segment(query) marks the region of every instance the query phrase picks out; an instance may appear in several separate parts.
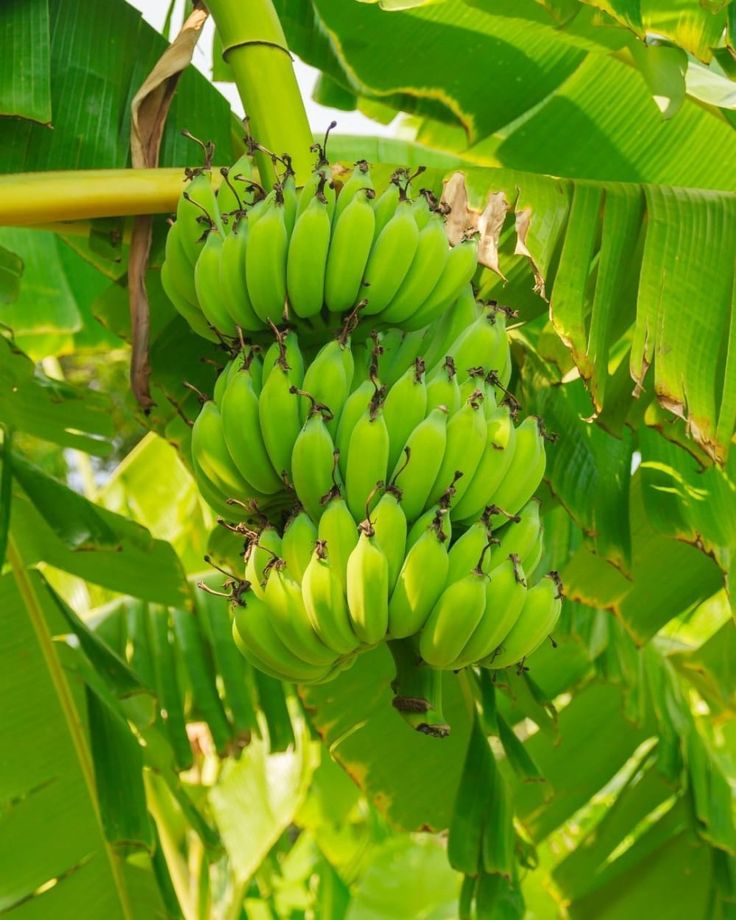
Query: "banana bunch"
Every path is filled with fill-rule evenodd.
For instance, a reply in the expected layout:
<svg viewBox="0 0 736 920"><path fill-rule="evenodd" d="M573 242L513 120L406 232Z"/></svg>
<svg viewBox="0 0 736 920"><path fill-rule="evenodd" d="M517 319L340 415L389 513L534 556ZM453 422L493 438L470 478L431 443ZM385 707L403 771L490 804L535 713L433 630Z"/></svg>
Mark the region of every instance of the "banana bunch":
<svg viewBox="0 0 736 920"><path fill-rule="evenodd" d="M267 192L254 179L250 156L244 155L229 169L221 169L223 180L216 192L211 163L213 149L205 144L205 166L187 170L175 220L168 233L161 277L165 293L195 332L212 340L236 341L240 334L256 339L268 334L271 327L287 324L317 341L352 312L357 324L423 330L444 313L470 281L477 269L477 242L468 238L451 247L446 234L444 209L428 189L412 199L409 189L414 176L401 168L380 194L376 193L367 162L361 159L345 181L334 180L322 145L315 145L320 155L313 172L301 189L296 187L289 157L274 157L275 164L284 167L273 189Z"/></svg>

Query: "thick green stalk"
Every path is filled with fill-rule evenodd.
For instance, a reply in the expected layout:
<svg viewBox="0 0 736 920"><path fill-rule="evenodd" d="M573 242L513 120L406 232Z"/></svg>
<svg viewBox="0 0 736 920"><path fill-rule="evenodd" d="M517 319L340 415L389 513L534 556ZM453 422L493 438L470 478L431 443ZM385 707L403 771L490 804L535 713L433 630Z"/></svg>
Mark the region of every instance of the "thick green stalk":
<svg viewBox="0 0 736 920"><path fill-rule="evenodd" d="M271 0L207 0L208 7L214 19L224 48L223 55L232 70L249 121L250 131L254 139L277 155L287 153L292 156L297 184L302 184L311 171L313 158L309 151L312 141L312 135L281 25ZM257 159L260 175L265 178L274 176L272 164L268 158L259 153Z"/></svg>

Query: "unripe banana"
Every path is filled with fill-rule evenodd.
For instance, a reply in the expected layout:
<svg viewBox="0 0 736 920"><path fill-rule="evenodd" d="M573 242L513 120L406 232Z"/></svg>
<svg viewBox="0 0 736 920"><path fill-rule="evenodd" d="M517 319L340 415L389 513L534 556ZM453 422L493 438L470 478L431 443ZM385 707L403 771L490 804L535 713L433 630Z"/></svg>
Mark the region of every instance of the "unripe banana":
<svg viewBox="0 0 736 920"><path fill-rule="evenodd" d="M507 363L509 347L505 329L505 318L503 314L489 314L485 311L476 321L466 328L448 348L446 353L453 358L458 374L460 384L467 378L469 369L479 367L487 372L492 370L499 371Z"/></svg>
<svg viewBox="0 0 736 920"><path fill-rule="evenodd" d="M269 574L265 590L265 601L271 613L274 630L287 648L301 659L316 666L329 666L335 663L338 656L321 641L313 629L304 606L300 586L288 572L283 561L277 561Z"/></svg>
<svg viewBox="0 0 736 920"><path fill-rule="evenodd" d="M222 400L228 384L232 368L233 362L229 361L219 373L216 379L213 390L213 400L221 412L222 406Z"/></svg>
<svg viewBox="0 0 736 920"><path fill-rule="evenodd" d="M336 223L347 206L351 203L361 190L368 189L373 192L374 188L369 169L369 164L364 160L358 160L352 173L340 190L337 196L334 215L333 222Z"/></svg>
<svg viewBox="0 0 736 920"><path fill-rule="evenodd" d="M383 408L384 417L389 433L390 447L388 461L388 469L393 470L401 457L404 448L412 432L425 419L427 400L426 387L424 381L424 364L419 358L413 367L408 369L389 390L386 396Z"/></svg>
<svg viewBox="0 0 736 920"><path fill-rule="evenodd" d="M353 517L361 520L370 510L368 506L371 494L375 492L377 483L386 481L389 451L389 434L383 414L380 398L374 398L369 407L358 420L350 437L345 474L346 501Z"/></svg>
<svg viewBox="0 0 736 920"><path fill-rule="evenodd" d="M425 330L402 333L400 343L391 356L390 363L379 364L379 375L384 384L389 388L393 387L400 377L410 368L415 365L416 360L422 356L425 344Z"/></svg>
<svg viewBox="0 0 736 920"><path fill-rule="evenodd" d="M546 466L546 457L543 437L539 428L539 420L531 415L525 419L516 431L515 445L511 462L510 472L501 482L493 495L492 502L509 515L515 515L531 498L541 482ZM494 515L491 519L491 527L498 528L504 520L503 515Z"/></svg>
<svg viewBox="0 0 736 920"><path fill-rule="evenodd" d="M436 479L429 496L429 503L436 502L452 482L458 471L463 475L455 484L455 490L451 498L451 506L459 501L469 485L482 457L486 446L487 424L482 408L482 393L471 397L460 410L451 417L447 426L447 443L445 453Z"/></svg>
<svg viewBox="0 0 736 920"><path fill-rule="evenodd" d="M268 525L262 529L248 546L246 557L245 576L255 594L260 598L264 600L267 576L275 559L282 556L282 540L277 531L273 526Z"/></svg>
<svg viewBox="0 0 736 920"><path fill-rule="evenodd" d="M330 245L331 225L327 204L323 191L319 189L308 206L298 218L289 243L287 265L287 290L290 307L299 318L310 318L319 313L323 305L325 293L325 274L327 257Z"/></svg>
<svg viewBox="0 0 736 920"><path fill-rule="evenodd" d="M192 455L192 469L199 494L214 512L222 517L226 520L230 520L234 517L233 506L227 503L228 494L220 490L204 472ZM240 518L240 512L236 515Z"/></svg>
<svg viewBox="0 0 736 920"><path fill-rule="evenodd" d="M241 599L241 604L235 608L234 627L234 637L242 653L258 668L262 662L271 674L281 679L296 681L319 681L325 679L331 671L330 666L318 666L303 660L285 645L276 632L272 612L265 602L252 593Z"/></svg>
<svg viewBox="0 0 736 920"><path fill-rule="evenodd" d="M284 473L291 482L291 463L293 447L301 427L300 420L299 397L296 392L302 382L298 370L287 364L285 356L283 355L264 382L259 401L259 419L264 443L272 464L278 475L283 478Z"/></svg>
<svg viewBox="0 0 736 920"><path fill-rule="evenodd" d="M476 471L464 494L453 509L453 515L458 522L470 522L478 518L486 506L492 501L498 488L512 468L517 430L514 426L510 411L506 406L497 408L487 423L486 445L484 452Z"/></svg>
<svg viewBox="0 0 736 920"><path fill-rule="evenodd" d="M264 324L255 312L248 293L246 279L246 255L249 229L248 218L239 218L234 223L230 233L223 242L222 255L220 266L220 275L222 298L225 308L236 326L247 332L257 331L263 329Z"/></svg>
<svg viewBox="0 0 736 920"><path fill-rule="evenodd" d="M384 384L390 373L394 361L398 354L404 337L403 331L397 328L389 328L380 332L374 337L375 347L371 357L375 364L378 377Z"/></svg>
<svg viewBox="0 0 736 920"><path fill-rule="evenodd" d="M510 632L520 615L526 599L527 591L523 571L514 559L506 557L504 561L494 569L486 586L486 603L483 617L457 659L456 666L461 667L480 661L492 653Z"/></svg>
<svg viewBox="0 0 736 920"><path fill-rule="evenodd" d="M416 520L427 505L430 493L439 473L445 453L447 437L447 412L442 408L435 408L410 434L391 475L391 482L402 491L402 507L409 522Z"/></svg>
<svg viewBox="0 0 736 920"><path fill-rule="evenodd" d="M503 668L528 658L550 634L556 625L561 609L561 594L559 582L555 577L546 576L535 586L527 591L526 598L519 617L507 636L503 639L496 650L483 661L484 666L494 668Z"/></svg>
<svg viewBox="0 0 736 920"><path fill-rule="evenodd" d="M539 510L540 505L538 500L532 500L526 504L519 514L519 522L508 522L500 532L500 542L493 558L506 559L512 554L518 558L525 573L530 576L534 573L543 553L543 533Z"/></svg>
<svg viewBox="0 0 736 920"><path fill-rule="evenodd" d="M194 269L194 282L198 301L208 322L224 336L236 336L236 327L225 306L220 280L223 249L222 235L213 229L208 235Z"/></svg>
<svg viewBox="0 0 736 920"><path fill-rule="evenodd" d="M259 417L259 396L254 387L248 365L230 377L222 397L221 410L222 427L225 441L233 461L241 475L263 494L272 494L282 490L285 486L272 465L262 436Z"/></svg>
<svg viewBox="0 0 736 920"><path fill-rule="evenodd" d="M373 206L375 217L374 240L378 238L379 235L394 215L396 211L401 195L400 187L398 183L399 173L395 173L388 185L382 194L374 199Z"/></svg>
<svg viewBox="0 0 736 920"><path fill-rule="evenodd" d="M291 461L292 467L291 473L293 484L299 500L315 523L319 522L324 509L323 500L330 491L333 484L332 475L335 447L326 423L323 408L313 403L312 412L297 436L293 448Z"/></svg>
<svg viewBox="0 0 736 920"><path fill-rule="evenodd" d="M329 417L325 416L325 422L331 435L335 438L343 406L350 392L353 373L353 364L349 346L334 338L323 346L307 368L304 376L303 389L313 397L316 402L330 408ZM303 422L310 415L310 405L303 399L301 407Z"/></svg>
<svg viewBox="0 0 736 920"><path fill-rule="evenodd" d="M393 591L405 555L407 532L407 520L400 504L401 493L393 487L389 487L384 493L372 512L371 521L375 531L375 540L384 553L388 562L388 578L389 592Z"/></svg>
<svg viewBox="0 0 736 920"><path fill-rule="evenodd" d="M353 308L363 295L362 282L372 245L375 222L375 215L367 192L359 192L342 211L336 220L327 258L325 278L325 300L328 310L332 313L341 313Z"/></svg>
<svg viewBox="0 0 736 920"><path fill-rule="evenodd" d="M445 314L474 276L477 268L477 244L473 239L459 243L450 250L442 275L432 291L423 303L404 322L404 327L411 330L423 328Z"/></svg>
<svg viewBox="0 0 736 920"><path fill-rule="evenodd" d="M334 558L326 541L318 540L311 556L303 577L302 590L305 606L311 625L324 644L340 655L349 654L357 649L360 643L352 628L345 593L345 572L339 572L341 562Z"/></svg>
<svg viewBox="0 0 736 920"><path fill-rule="evenodd" d="M281 191L283 196L284 206L284 217L287 233L290 237L295 227L298 202L298 195L295 183L294 175L289 161L287 164L287 174L281 184Z"/></svg>
<svg viewBox="0 0 736 920"><path fill-rule="evenodd" d="M347 561L358 542L359 533L357 525L349 510L345 501L335 489L325 507L318 525L318 539L327 544L331 568L340 580L344 591L346 586Z"/></svg>
<svg viewBox="0 0 736 920"><path fill-rule="evenodd" d="M211 329L198 304L195 305L186 299L179 291L175 277L175 270L168 258L161 267L161 283L165 293L178 312L185 320L194 332L211 341L219 342L219 338Z"/></svg>
<svg viewBox="0 0 736 920"><path fill-rule="evenodd" d="M449 566L447 579L448 584L461 579L477 566L482 571L487 574L491 571L492 563L489 548L490 533L483 521L477 521L456 540L449 551Z"/></svg>
<svg viewBox="0 0 736 920"><path fill-rule="evenodd" d="M282 196L278 192L273 200L266 206L263 213L250 228L246 256L246 270L247 288L253 308L263 322L279 325L283 320L286 301L286 274L289 239L287 230Z"/></svg>
<svg viewBox="0 0 736 920"><path fill-rule="evenodd" d="M411 264L397 292L380 316L381 323L401 324L410 317L431 293L443 274L450 252L442 218L437 214L431 216L428 222L420 232L415 254Z"/></svg>
<svg viewBox="0 0 736 920"><path fill-rule="evenodd" d="M243 153L229 169L224 168L220 170L223 179L217 191L216 200L220 215L224 218L242 210L245 204L244 196L248 189L248 181L253 177L253 168L251 159L248 153ZM242 196L238 191L237 185L242 185L243 192Z"/></svg>
<svg viewBox="0 0 736 920"><path fill-rule="evenodd" d="M443 405L452 417L461 407L461 395L454 364L451 359L446 359L444 363L437 366L426 378L427 398L427 413Z"/></svg>
<svg viewBox="0 0 736 920"><path fill-rule="evenodd" d="M489 577L480 571L472 571L460 580L448 585L438 599L421 631L419 639L419 648L421 656L428 664L438 668L449 668L458 657L474 632L484 613L486 601L486 584Z"/></svg>
<svg viewBox="0 0 736 920"><path fill-rule="evenodd" d="M376 388L371 380L365 380L353 391L345 402L338 426L336 442L339 453L340 469L344 479L347 468L347 461L351 436L359 420L369 408L372 400L376 393Z"/></svg>
<svg viewBox="0 0 736 920"><path fill-rule="evenodd" d="M296 332L290 330L285 333L281 333L268 349L263 359L262 381L265 381L278 361L285 363L292 374L295 384L301 387L305 373L304 359L300 349L299 340Z"/></svg>
<svg viewBox="0 0 736 920"><path fill-rule="evenodd" d="M361 532L357 545L350 555L347 565L347 597L351 623L353 630L360 641L368 645L375 645L385 636L388 623L388 590L389 568L387 558L375 540L373 529L369 521L365 521L361 526Z"/></svg>
<svg viewBox="0 0 736 920"><path fill-rule="evenodd" d="M398 206L395 214L386 225L374 243L366 266L363 283L368 286L364 294L367 303L362 312L363 316L375 315L383 311L398 290L410 266L417 248L419 237L419 231L409 202L403 200Z"/></svg>
<svg viewBox="0 0 736 920"><path fill-rule="evenodd" d="M220 413L214 401L207 401L202 407L192 428L191 443L192 455L205 474L221 493L228 497L243 501L266 498L242 477L234 463L226 445Z"/></svg>
<svg viewBox="0 0 736 920"><path fill-rule="evenodd" d="M179 235L182 246L191 265L197 262L208 227L214 227L222 233L223 229L219 211L211 181L211 175L208 169L193 170L191 178L179 199L177 207L176 223L179 227Z"/></svg>
<svg viewBox="0 0 736 920"><path fill-rule="evenodd" d="M301 581L312 555L312 549L317 538L317 528L308 514L304 511L300 511L291 517L285 526L280 554L286 563L287 570L296 581Z"/></svg>
<svg viewBox="0 0 736 920"><path fill-rule="evenodd" d="M448 510L445 503L432 506L419 516L409 529L407 536L407 554L427 529L434 527L441 532L448 547L452 538L452 524Z"/></svg>
<svg viewBox="0 0 736 920"><path fill-rule="evenodd" d="M413 635L421 629L447 583L448 566L447 539L438 521L437 525L426 528L407 552L390 599L388 632L391 638L401 638Z"/></svg>
<svg viewBox="0 0 736 920"><path fill-rule="evenodd" d="M455 300L435 326L431 344L427 349L425 359L427 368L431 372L437 364L445 360L449 349L466 328L474 323L482 314L482 307L476 302L472 285L468 283L464 286Z"/></svg>

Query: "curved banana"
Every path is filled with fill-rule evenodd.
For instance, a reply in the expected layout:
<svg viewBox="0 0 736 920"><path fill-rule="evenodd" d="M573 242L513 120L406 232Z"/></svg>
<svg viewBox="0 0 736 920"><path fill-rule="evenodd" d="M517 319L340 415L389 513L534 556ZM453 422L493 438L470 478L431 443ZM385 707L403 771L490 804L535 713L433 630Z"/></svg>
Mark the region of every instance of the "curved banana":
<svg viewBox="0 0 736 920"><path fill-rule="evenodd" d="M264 589L270 568L274 564L274 560L282 556L282 540L275 527L268 525L255 535L255 540L249 543L246 553L245 577L258 597L263 599L265 595Z"/></svg>
<svg viewBox="0 0 736 920"><path fill-rule="evenodd" d="M351 436L361 416L370 408L371 402L377 391L372 381L368 379L360 384L350 395L344 404L337 429L336 444L339 451L340 470L344 479L347 468L347 461Z"/></svg>
<svg viewBox="0 0 736 920"><path fill-rule="evenodd" d="M219 342L219 338L212 330L198 304L195 305L186 299L179 291L175 277L175 270L169 260L165 260L161 268L161 283L165 293L178 312L195 332L210 341Z"/></svg>
<svg viewBox="0 0 736 920"><path fill-rule="evenodd" d="M232 506L227 503L228 494L220 490L204 472L192 455L192 468L196 484L200 495L213 511L224 519L229 521L236 515ZM242 516L238 512L237 517Z"/></svg>
<svg viewBox="0 0 736 920"><path fill-rule="evenodd" d="M414 521L407 534L407 553L427 529L434 527L441 531L448 547L452 539L452 523L445 503L440 503L429 508Z"/></svg>
<svg viewBox="0 0 736 920"><path fill-rule="evenodd" d="M248 293L254 310L262 322L277 325L283 320L286 303L286 275L289 240L284 211L283 194L277 189L276 194L255 223L251 225L246 253L246 277Z"/></svg>
<svg viewBox="0 0 736 920"><path fill-rule="evenodd" d="M384 228L394 215L401 196L401 192L399 182L400 177L404 174L405 170L398 170L391 178L384 192L373 200L373 208L375 215L374 240L377 239Z"/></svg>
<svg viewBox="0 0 736 920"><path fill-rule="evenodd" d="M317 538L317 528L308 514L302 510L295 514L287 521L282 538L280 555L286 563L287 570L297 581L301 581L312 555L312 549Z"/></svg>
<svg viewBox="0 0 736 920"><path fill-rule="evenodd" d="M327 258L325 278L325 302L330 313L342 313L354 307L362 295L362 282L372 245L375 223L375 217L368 192L356 194L336 219ZM337 203L342 200L342 193Z"/></svg>
<svg viewBox="0 0 736 920"><path fill-rule="evenodd" d="M222 235L213 229L208 235L194 269L194 281L197 298L203 313L209 323L224 336L235 336L237 332L235 325L225 306L220 281L223 246Z"/></svg>
<svg viewBox="0 0 736 920"><path fill-rule="evenodd" d="M327 407L330 411L325 417L325 422L331 435L335 438L343 406L349 394L353 375L353 362L349 346L334 338L320 349L305 371L303 382L303 389L312 396L317 403ZM302 419L305 422L310 413L310 405L303 400L301 407Z"/></svg>
<svg viewBox="0 0 736 920"><path fill-rule="evenodd" d="M323 540L318 540L305 571L302 583L302 590L305 606L311 625L323 643L340 655L350 654L358 648L360 643L351 626L345 590L345 573L339 571L340 561L331 554L329 543Z"/></svg>
<svg viewBox="0 0 736 920"><path fill-rule="evenodd" d="M379 365L379 377L387 387L391 388L406 371L416 364L417 359L422 358L425 344L425 330L420 330L412 332L402 332L399 346L391 353L390 360Z"/></svg>
<svg viewBox="0 0 736 920"><path fill-rule="evenodd" d="M508 515L515 515L532 497L542 480L546 466L546 457L544 439L539 428L539 420L533 416L528 416L516 430L515 445L511 462L512 475L506 475L493 494L492 502ZM494 529L500 527L504 520L504 515L494 514L490 522Z"/></svg>
<svg viewBox="0 0 736 920"><path fill-rule="evenodd" d="M357 525L348 508L346 503L337 490L333 490L333 494L330 498L325 507L318 525L318 539L327 545L331 568L340 580L344 591L346 586L347 561L358 542L359 534Z"/></svg>
<svg viewBox="0 0 736 920"><path fill-rule="evenodd" d="M512 554L517 557L525 573L532 575L540 562L543 551L543 531L540 516L540 504L538 500L533 499L525 505L518 516L518 521L506 524L500 532L500 542L497 549L494 553L499 559L506 559Z"/></svg>
<svg viewBox="0 0 736 920"><path fill-rule="evenodd" d="M483 617L457 659L456 666L463 667L480 661L493 652L509 633L520 616L527 594L523 571L513 559L506 557L504 561L494 569L486 586L486 603Z"/></svg>
<svg viewBox="0 0 736 920"><path fill-rule="evenodd" d="M450 251L442 217L438 214L432 214L424 227L420 232L414 257L404 279L393 298L380 315L381 322L393 324L401 324L412 315L431 293L442 276L449 257Z"/></svg>
<svg viewBox="0 0 736 920"><path fill-rule="evenodd" d="M481 368L487 373L492 370L499 372L507 363L509 347L505 329L505 315L484 312L475 322L465 328L447 350L447 354L453 358L458 374L460 384L467 378L469 369Z"/></svg>
<svg viewBox="0 0 736 920"><path fill-rule="evenodd" d="M466 530L453 544L448 553L449 567L447 579L449 584L460 579L477 567L487 575L492 569L491 555L489 548L490 534L487 527L482 521L478 521Z"/></svg>
<svg viewBox="0 0 736 920"><path fill-rule="evenodd" d="M422 628L439 597L446 587L449 563L447 549L447 539L438 519L436 524L425 529L408 551L401 567L389 603L389 618L388 633L391 638L404 638L415 634Z"/></svg>
<svg viewBox="0 0 736 920"><path fill-rule="evenodd" d="M291 166L290 158L288 158L286 174L281 183L281 191L284 201L284 216L287 234L291 235L295 226L299 196L295 184L295 176Z"/></svg>
<svg viewBox="0 0 736 920"><path fill-rule="evenodd" d="M455 481L455 488L450 502L452 506L460 500L471 481L486 447L487 423L482 408L482 394L477 391L467 401L463 407L450 418L447 427L447 445L438 474L429 496L429 503L437 502L456 476L456 472L461 472L463 476Z"/></svg>
<svg viewBox="0 0 736 920"><path fill-rule="evenodd" d="M371 520L375 533L375 541L384 553L388 562L388 580L389 592L393 591L405 556L407 532L407 520L400 503L401 494L399 490L394 487L388 487L373 510Z"/></svg>
<svg viewBox="0 0 736 920"><path fill-rule="evenodd" d="M253 308L248 292L246 278L246 255L249 231L249 224L246 216L235 220L230 233L224 240L220 268L220 280L223 303L234 324L247 332L259 331L265 327Z"/></svg>
<svg viewBox="0 0 736 920"><path fill-rule="evenodd" d="M261 431L259 412L259 395L256 391L249 370L250 362L228 378L221 404L221 415L223 435L233 461L241 475L263 494L272 494L282 490L284 485L271 463Z"/></svg>
<svg viewBox="0 0 736 920"><path fill-rule="evenodd" d="M201 251L207 229L214 227L222 233L223 228L212 183L210 169L192 169L187 186L180 196L177 206L176 223L179 227L179 235L183 249L191 265L195 264Z"/></svg>
<svg viewBox="0 0 736 920"><path fill-rule="evenodd" d="M481 663L485 666L496 669L512 665L529 657L551 633L555 626L560 614L562 603L559 581L550 575L528 590L520 616L508 634L499 644L498 648Z"/></svg>
<svg viewBox="0 0 736 920"><path fill-rule="evenodd" d="M425 418L427 402L427 396L424 378L424 363L418 358L413 367L409 368L388 391L383 406L383 414L389 434L390 447L388 459L388 469L393 471L412 432Z"/></svg>
<svg viewBox="0 0 736 920"><path fill-rule="evenodd" d="M492 501L499 486L512 468L517 430L514 426L512 416L507 406L497 408L487 422L486 447L477 468L462 497L458 501L453 509L453 515L458 522L470 522L478 518L482 513L484 508Z"/></svg>
<svg viewBox="0 0 736 920"><path fill-rule="evenodd" d="M398 290L411 264L418 245L419 230L409 201L400 201L395 213L383 229L373 245L366 265L363 282L367 289L364 294L367 303L362 312L363 317L377 314L384 310Z"/></svg>
<svg viewBox="0 0 736 920"><path fill-rule="evenodd" d="M357 545L348 558L347 569L347 596L349 613L353 630L360 641L368 645L375 645L385 636L388 623L388 589L389 569L388 560L376 541L372 524L367 520L360 525L360 535Z"/></svg>
<svg viewBox="0 0 736 920"><path fill-rule="evenodd" d="M221 415L214 401L207 401L202 407L192 428L191 437L191 449L193 458L201 468L207 477L224 496L246 502L250 500L267 498L244 479L236 467L228 450L223 431Z"/></svg>
<svg viewBox="0 0 736 920"><path fill-rule="evenodd" d="M317 191L308 206L297 219L289 242L286 275L286 283L289 305L298 317L309 318L319 313L322 308L325 296L325 277L328 252L330 247L331 223L323 188L324 184Z"/></svg>
<svg viewBox="0 0 736 920"><path fill-rule="evenodd" d="M320 666L330 666L336 662L338 655L321 641L313 629L304 606L300 586L286 569L285 563L281 559L274 564L266 583L264 600L268 607L275 632L287 648L295 655L313 665Z"/></svg>
<svg viewBox="0 0 736 920"><path fill-rule="evenodd" d="M450 668L463 650L483 616L486 602L486 584L489 577L479 571L472 571L458 581L448 584L432 609L421 631L419 638L419 648L421 656L428 664L438 668Z"/></svg>
<svg viewBox="0 0 736 920"><path fill-rule="evenodd" d="M380 399L380 390L371 403L356 423L349 440L345 477L345 490L347 504L354 518L362 520L369 510L368 505L372 494L376 489L377 483L385 483L388 465L389 447L389 434L383 414Z"/></svg>
<svg viewBox="0 0 736 920"><path fill-rule="evenodd" d="M471 281L477 269L477 241L468 240L460 243L451 249L448 255L442 275L432 291L423 303L418 306L417 310L404 320L403 326L408 329L421 329L438 319L448 310L464 289Z"/></svg>
<svg viewBox="0 0 736 920"><path fill-rule="evenodd" d="M313 402L311 412L296 438L293 448L291 460L291 478L299 500L314 522L318 523L324 510L323 500L331 490L333 483L332 476L335 447L332 438L325 421L324 408Z"/></svg>
<svg viewBox="0 0 736 920"><path fill-rule="evenodd" d="M286 360L286 353L283 349L280 357L264 382L259 400L259 420L264 443L272 464L278 475L283 478L284 474L291 481L291 462L293 448L301 427L298 389L302 381L297 368L292 367Z"/></svg>
<svg viewBox="0 0 736 920"><path fill-rule="evenodd" d="M401 504L408 521L415 521L428 504L429 497L443 462L447 440L447 411L443 408L436 408L421 422L416 426L407 439L400 456L392 472L390 481L402 492Z"/></svg>
<svg viewBox="0 0 736 920"><path fill-rule="evenodd" d="M462 289L457 297L436 324L430 345L427 349L425 359L428 370L432 371L437 364L445 360L449 349L466 328L474 323L482 314L482 308L476 301L472 285L468 283Z"/></svg>
<svg viewBox="0 0 736 920"><path fill-rule="evenodd" d="M427 412L429 412L443 405L452 416L458 411L461 405L461 395L454 362L446 358L444 362L436 367L426 377L427 399Z"/></svg>
<svg viewBox="0 0 736 920"><path fill-rule="evenodd" d="M342 213L357 195L361 191L367 189L374 193L374 187L370 174L370 170L368 162L364 160L360 160L355 163L353 171L337 194L333 222L337 222Z"/></svg>

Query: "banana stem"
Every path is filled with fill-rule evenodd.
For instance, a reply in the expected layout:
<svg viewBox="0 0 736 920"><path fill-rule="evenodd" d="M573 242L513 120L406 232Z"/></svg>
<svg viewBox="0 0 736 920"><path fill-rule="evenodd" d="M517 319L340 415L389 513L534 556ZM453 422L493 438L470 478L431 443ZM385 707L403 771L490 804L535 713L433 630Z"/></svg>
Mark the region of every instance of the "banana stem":
<svg viewBox="0 0 736 920"><path fill-rule="evenodd" d="M409 638L387 642L396 667L396 676L391 686L394 693L393 705L409 725L417 731L435 737L446 737L450 732L450 727L445 720L442 710L442 672L432 668L421 661L413 641Z"/></svg>
<svg viewBox="0 0 736 920"><path fill-rule="evenodd" d="M282 27L271 0L250 0L247 4L240 0L208 0L207 5L216 24L223 46L223 57L232 68L239 93L249 120L250 131L254 139L276 155L290 154L298 186L303 183L312 170L312 158L309 149L312 144L312 136ZM270 158L262 152L256 151L256 158L260 175L273 181L275 174Z"/></svg>

